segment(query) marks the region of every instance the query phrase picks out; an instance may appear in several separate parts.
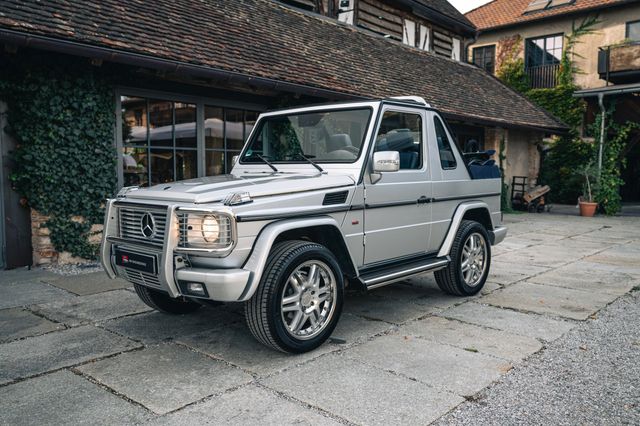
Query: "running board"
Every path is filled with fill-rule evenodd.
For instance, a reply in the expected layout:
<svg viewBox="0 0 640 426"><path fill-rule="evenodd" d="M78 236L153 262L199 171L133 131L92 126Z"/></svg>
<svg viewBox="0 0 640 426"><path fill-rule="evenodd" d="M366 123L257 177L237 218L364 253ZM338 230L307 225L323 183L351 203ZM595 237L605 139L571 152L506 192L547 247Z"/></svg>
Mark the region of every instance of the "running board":
<svg viewBox="0 0 640 426"><path fill-rule="evenodd" d="M427 260L422 259L417 261L391 266L382 270L379 269L375 271L364 273L358 277L368 290L378 288L412 276L426 272L433 272L445 268L450 262L450 257L444 257L427 259Z"/></svg>

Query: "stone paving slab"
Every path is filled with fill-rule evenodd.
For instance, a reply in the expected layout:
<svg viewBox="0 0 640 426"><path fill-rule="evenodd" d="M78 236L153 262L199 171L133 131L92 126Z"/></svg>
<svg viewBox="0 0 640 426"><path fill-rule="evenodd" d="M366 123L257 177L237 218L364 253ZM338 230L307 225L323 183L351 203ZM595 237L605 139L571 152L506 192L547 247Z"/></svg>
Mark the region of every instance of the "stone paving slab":
<svg viewBox="0 0 640 426"><path fill-rule="evenodd" d="M404 281L373 290L371 294L382 298L386 301L390 300L405 303L419 304L424 313L430 313L442 310L461 302L460 298L443 293L438 287L432 274L427 274Z"/></svg>
<svg viewBox="0 0 640 426"><path fill-rule="evenodd" d="M77 370L159 414L167 413L211 395L216 394L251 381L251 376L222 362L205 356L178 345L164 344L164 345L149 347L139 351L127 353L78 367Z"/></svg>
<svg viewBox="0 0 640 426"><path fill-rule="evenodd" d="M532 265L515 265L514 263L506 262L502 262L499 257L498 258L492 259L489 276L488 280L503 285L510 285L516 282L521 281L527 278L549 270L551 268Z"/></svg>
<svg viewBox="0 0 640 426"><path fill-rule="evenodd" d="M27 310L20 308L9 308L11 309L0 310L0 343L6 342L31 336L41 335L52 331L64 329L64 325L55 323L40 317Z"/></svg>
<svg viewBox="0 0 640 426"><path fill-rule="evenodd" d="M587 262L578 261L569 265L549 271L528 279L527 281L536 283L596 292L609 293L616 295L623 295L640 283L640 277L620 272L594 268Z"/></svg>
<svg viewBox="0 0 640 426"><path fill-rule="evenodd" d="M242 317L225 306L201 308L194 313L183 315L172 315L154 311L137 315L114 319L105 322L100 325L105 328L146 344L155 344L165 341L170 341L182 336L199 333L207 333L214 329L228 327L245 321Z"/></svg>
<svg viewBox="0 0 640 426"><path fill-rule="evenodd" d="M0 283L5 284L32 282L36 282L60 276L42 268L17 268L10 270L0 270Z"/></svg>
<svg viewBox="0 0 640 426"><path fill-rule="evenodd" d="M356 343L361 343L367 340L371 337L378 334L388 332L397 328L396 326L380 321L370 320L348 313L343 313L331 337L331 341L343 345L350 345Z"/></svg>
<svg viewBox="0 0 640 426"><path fill-rule="evenodd" d="M1 282L0 289L0 309L31 305L45 302L70 300L76 297L65 291L39 281L19 281L17 282Z"/></svg>
<svg viewBox="0 0 640 426"><path fill-rule="evenodd" d="M35 312L53 320L64 323L71 326L97 322L119 317L150 311L151 309L139 299L137 295L129 291L123 290L115 290L109 292L89 295L84 297L80 297L33 306L31 309Z"/></svg>
<svg viewBox="0 0 640 426"><path fill-rule="evenodd" d="M407 303L406 300L400 300L381 296L373 292L366 294L358 294L348 297L345 304L344 311L345 312L371 319L383 321L393 324L402 324L408 321L417 319L434 312L440 311L442 308L435 306L425 306L414 303Z"/></svg>
<svg viewBox="0 0 640 426"><path fill-rule="evenodd" d="M620 272L624 272L631 273L636 275L640 275L640 248L634 243L614 247L605 251L585 258L585 261L610 265L619 267Z"/></svg>
<svg viewBox="0 0 640 426"><path fill-rule="evenodd" d="M139 424L149 419L151 415L143 408L130 403L106 390L69 371L60 371L0 388L0 399L2 406L0 414L0 424L8 425L89 425Z"/></svg>
<svg viewBox="0 0 640 426"><path fill-rule="evenodd" d="M12 342L0 345L0 384L9 382L13 380L39 374L57 369L82 363L87 361L140 347L137 343L101 329L91 326L83 326Z"/></svg>
<svg viewBox="0 0 640 426"><path fill-rule="evenodd" d="M484 298L483 302L496 306L509 308L523 311L547 314L578 320L584 320L618 297L607 293L589 292L585 291L531 283L527 282L521 282L492 293Z"/></svg>
<svg viewBox="0 0 640 426"><path fill-rule="evenodd" d="M175 425L180 426L205 425L229 425L234 426L257 425L280 425L284 426L305 425L315 425L328 426L341 424L320 412L280 396L275 391L254 385L249 385L210 399L204 402L193 405L174 413L158 418L150 423L154 425Z"/></svg>
<svg viewBox="0 0 640 426"><path fill-rule="evenodd" d="M223 328L218 328L195 334L178 337L175 341L206 354L223 360L245 370L260 376L268 375L314 359L323 354L338 350L339 346L326 343L314 351L294 356L270 349L260 343L253 337L245 324L237 324Z"/></svg>
<svg viewBox="0 0 640 426"><path fill-rule="evenodd" d="M515 265L518 272L518 266L525 268L530 265L552 268L561 266L579 259L593 253L595 250L568 250L560 246L545 244L504 254L497 258L500 262L507 262Z"/></svg>
<svg viewBox="0 0 640 426"><path fill-rule="evenodd" d="M542 344L534 338L517 335L502 331L438 317L430 317L419 321L411 322L399 328L398 333L402 335L411 335L421 337L431 341L454 346L469 351L476 351L517 362L538 351L542 348Z"/></svg>
<svg viewBox="0 0 640 426"><path fill-rule="evenodd" d="M462 397L435 389L429 386L359 362L340 355L331 355L321 357L315 362L306 364L271 377L263 381L265 385L303 402L335 414L353 423L372 425L422 425L430 423L463 401Z"/></svg>
<svg viewBox="0 0 640 426"><path fill-rule="evenodd" d="M120 278L110 279L105 272L96 272L94 273L89 273L72 276L58 276L42 279L46 282L54 286L61 288L77 295L87 295L99 293L107 291L132 287L132 284Z"/></svg>
<svg viewBox="0 0 640 426"><path fill-rule="evenodd" d="M471 302L454 307L443 312L438 315L459 320L468 323L476 324L525 336L541 339L545 341L553 341L577 325L572 322L559 320L550 318L537 314L529 314L507 309L502 309L488 305Z"/></svg>
<svg viewBox="0 0 640 426"><path fill-rule="evenodd" d="M465 396L472 395L490 384L511 368L511 363L505 360L479 353L475 353L448 345L445 345L406 335L396 334L377 338L363 345L346 350L345 355L354 359L358 359L384 370L399 373L427 384Z"/></svg>

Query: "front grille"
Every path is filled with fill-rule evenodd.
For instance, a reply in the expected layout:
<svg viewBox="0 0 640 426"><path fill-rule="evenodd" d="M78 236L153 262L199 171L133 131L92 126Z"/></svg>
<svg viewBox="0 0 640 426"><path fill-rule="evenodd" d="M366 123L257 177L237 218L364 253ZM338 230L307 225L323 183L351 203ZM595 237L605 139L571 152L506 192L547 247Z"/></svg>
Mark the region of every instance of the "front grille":
<svg viewBox="0 0 640 426"><path fill-rule="evenodd" d="M119 222L120 238L149 244L160 247L163 246L166 229L166 218L167 212L163 209L148 209L140 207L119 207ZM143 217L148 213L153 219L153 232L149 237L143 233Z"/></svg>
<svg viewBox="0 0 640 426"><path fill-rule="evenodd" d="M122 272L126 280L136 284L157 287L161 287L160 281L157 276L150 274L126 268L119 268Z"/></svg>

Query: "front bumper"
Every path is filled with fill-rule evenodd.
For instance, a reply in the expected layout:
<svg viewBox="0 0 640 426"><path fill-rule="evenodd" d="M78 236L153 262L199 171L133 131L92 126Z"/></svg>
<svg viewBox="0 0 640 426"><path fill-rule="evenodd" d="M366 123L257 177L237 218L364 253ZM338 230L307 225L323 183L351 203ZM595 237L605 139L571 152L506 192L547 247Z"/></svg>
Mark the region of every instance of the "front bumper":
<svg viewBox="0 0 640 426"><path fill-rule="evenodd" d="M243 269L207 269L190 267L186 261L186 257L177 252L179 234L176 223L176 207L167 208L167 227L163 247L154 247L134 241L121 239L113 235L118 235L117 224L118 220L116 200L110 200L107 205L101 250L101 261L104 269L111 278L118 276L131 282L166 292L173 298L184 296L225 302L238 301L247 289L251 276L251 271ZM141 273L135 270L116 265L114 251L116 247L121 249L157 257L158 272L157 276ZM199 283L205 287L207 296L187 293L187 283Z"/></svg>
<svg viewBox="0 0 640 426"><path fill-rule="evenodd" d="M215 270L196 268L183 268L176 271L175 276L176 281L180 284L193 283L198 283L203 284L206 288L209 299L219 301L238 301L243 294L251 276L251 272L243 269L233 269ZM193 295L183 294L184 296L193 297ZM181 284L179 288L185 288Z"/></svg>

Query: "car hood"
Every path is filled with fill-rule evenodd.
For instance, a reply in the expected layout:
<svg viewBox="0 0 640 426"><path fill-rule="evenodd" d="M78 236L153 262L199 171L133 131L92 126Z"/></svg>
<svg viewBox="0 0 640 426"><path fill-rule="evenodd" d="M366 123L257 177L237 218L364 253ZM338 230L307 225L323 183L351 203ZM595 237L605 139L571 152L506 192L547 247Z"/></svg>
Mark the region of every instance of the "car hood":
<svg viewBox="0 0 640 426"><path fill-rule="evenodd" d="M224 175L200 178L170 183L156 185L152 187L137 189L126 193L126 199L137 199L194 203L197 204L217 202L222 201L227 195L238 192L248 192L252 198L299 192L312 191L355 185L354 179L348 175L320 174L279 173L271 174Z"/></svg>

